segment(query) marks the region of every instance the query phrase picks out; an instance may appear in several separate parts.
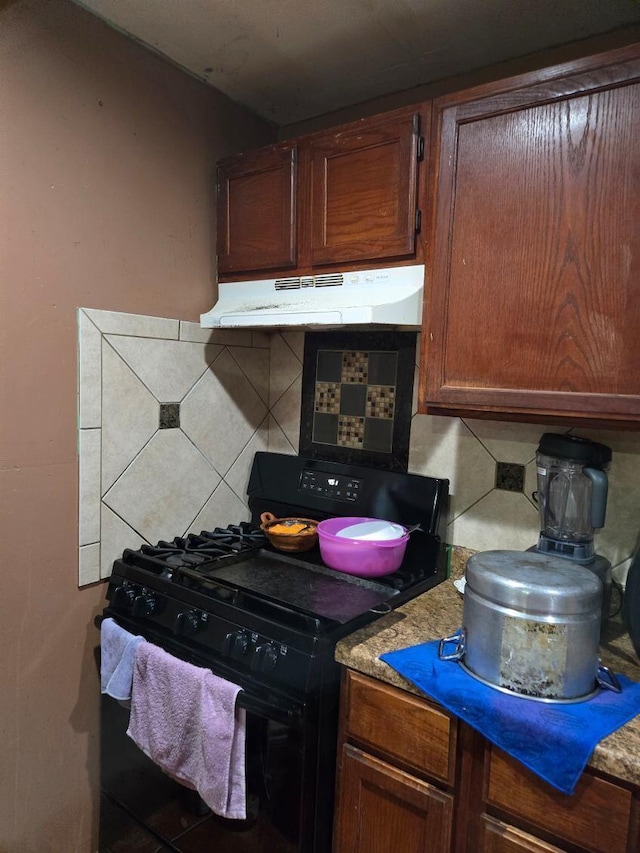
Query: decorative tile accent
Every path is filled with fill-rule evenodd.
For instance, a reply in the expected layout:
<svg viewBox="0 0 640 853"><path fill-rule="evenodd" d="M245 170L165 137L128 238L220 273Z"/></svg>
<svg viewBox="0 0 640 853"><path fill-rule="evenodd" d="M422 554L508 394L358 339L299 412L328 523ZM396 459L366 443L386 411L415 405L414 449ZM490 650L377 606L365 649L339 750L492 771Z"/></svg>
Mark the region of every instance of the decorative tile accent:
<svg viewBox="0 0 640 853"><path fill-rule="evenodd" d="M413 379L415 371L415 333L363 332L307 333L305 349L302 410L300 440L301 454L315 458L372 465L390 470L406 471L409 451L409 434L413 401Z"/></svg>
<svg viewBox="0 0 640 853"><path fill-rule="evenodd" d="M314 410L317 412L322 412L330 414L339 414L341 401L340 393L341 385L338 383L317 381L315 388L315 401Z"/></svg>
<svg viewBox="0 0 640 853"><path fill-rule="evenodd" d="M372 418L384 418L393 420L394 416L395 394L395 386L385 386L369 385L367 388L366 416Z"/></svg>
<svg viewBox="0 0 640 853"><path fill-rule="evenodd" d="M364 441L364 431L365 423L364 418L345 416L339 416L337 442L339 446L354 448L361 451Z"/></svg>
<svg viewBox="0 0 640 853"><path fill-rule="evenodd" d="M346 352L343 354L342 377L342 382L347 383L354 382L367 384L368 378L368 374L369 352Z"/></svg>
<svg viewBox="0 0 640 853"><path fill-rule="evenodd" d="M513 492L523 492L525 479L525 466L515 463L496 462L496 473L495 488L498 489Z"/></svg>
<svg viewBox="0 0 640 853"><path fill-rule="evenodd" d="M159 422L159 429L172 429L180 427L180 403L160 403Z"/></svg>

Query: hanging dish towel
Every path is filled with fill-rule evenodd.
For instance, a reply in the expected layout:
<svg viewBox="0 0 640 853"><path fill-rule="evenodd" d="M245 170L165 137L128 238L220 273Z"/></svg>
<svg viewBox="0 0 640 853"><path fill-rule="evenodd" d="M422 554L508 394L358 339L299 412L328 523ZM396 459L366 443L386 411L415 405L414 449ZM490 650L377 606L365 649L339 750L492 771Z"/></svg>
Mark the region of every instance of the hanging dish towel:
<svg viewBox="0 0 640 853"><path fill-rule="evenodd" d="M100 666L101 686L101 692L110 696L119 701L125 701L131 699L131 692L135 650L139 644L145 642L143 637L131 634L116 623L110 616L101 622L101 662Z"/></svg>
<svg viewBox="0 0 640 853"><path fill-rule="evenodd" d="M130 720L127 733L144 753L174 779L195 790L215 813L227 818L246 819L245 741L246 711L235 706L240 687L216 676L208 669L192 665L176 658L150 642L136 648Z"/></svg>
<svg viewBox="0 0 640 853"><path fill-rule="evenodd" d="M597 743L640 713L640 685L621 675L617 676L622 688L621 694L602 689L591 699L574 703L546 703L507 694L476 680L455 661L441 661L438 657L438 640L385 654L379 657L430 697L483 734L487 739L521 762L539 776L564 793L571 794Z"/></svg>

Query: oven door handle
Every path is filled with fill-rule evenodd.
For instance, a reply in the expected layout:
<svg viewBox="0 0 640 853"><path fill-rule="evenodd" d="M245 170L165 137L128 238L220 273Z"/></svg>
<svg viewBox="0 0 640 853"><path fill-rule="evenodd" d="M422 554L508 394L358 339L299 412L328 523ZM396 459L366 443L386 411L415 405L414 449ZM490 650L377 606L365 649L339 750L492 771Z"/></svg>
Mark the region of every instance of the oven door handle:
<svg viewBox="0 0 640 853"><path fill-rule="evenodd" d="M241 689L237 696L236 704L247 711L277 722L292 723L302 719L304 712L304 705L283 695L276 694L272 691L268 691L267 699L259 695L252 690L239 683ZM153 642L161 648L178 658L195 666L208 669L219 678L225 678L206 662L203 656L183 645L173 637L163 639L154 630L144 629L151 639L145 638L148 642ZM96 616L94 620L96 627L100 628L102 622L106 617L104 613ZM129 627L139 631L141 627L127 624L126 617L122 621ZM237 683L231 675L227 680Z"/></svg>

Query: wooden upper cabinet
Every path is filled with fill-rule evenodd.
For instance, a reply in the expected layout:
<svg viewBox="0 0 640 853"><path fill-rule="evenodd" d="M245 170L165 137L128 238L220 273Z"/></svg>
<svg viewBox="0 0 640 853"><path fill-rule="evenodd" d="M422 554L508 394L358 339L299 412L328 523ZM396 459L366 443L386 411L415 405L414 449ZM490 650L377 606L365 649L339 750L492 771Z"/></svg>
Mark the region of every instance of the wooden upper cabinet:
<svg viewBox="0 0 640 853"><path fill-rule="evenodd" d="M348 261L408 257L415 253L417 222L417 162L420 155L420 117L418 112L403 112L364 121L347 130L313 138L309 143L311 179L311 265L338 263Z"/></svg>
<svg viewBox="0 0 640 853"><path fill-rule="evenodd" d="M295 267L297 259L296 199L297 149L295 144L281 144L228 159L219 163L217 172L218 260L218 273L224 273L266 269Z"/></svg>
<svg viewBox="0 0 640 853"><path fill-rule="evenodd" d="M420 398L421 411L482 411L640 422L640 53L637 44L565 66L442 98L434 103L434 157L430 181L436 204L428 254L431 260L425 305Z"/></svg>

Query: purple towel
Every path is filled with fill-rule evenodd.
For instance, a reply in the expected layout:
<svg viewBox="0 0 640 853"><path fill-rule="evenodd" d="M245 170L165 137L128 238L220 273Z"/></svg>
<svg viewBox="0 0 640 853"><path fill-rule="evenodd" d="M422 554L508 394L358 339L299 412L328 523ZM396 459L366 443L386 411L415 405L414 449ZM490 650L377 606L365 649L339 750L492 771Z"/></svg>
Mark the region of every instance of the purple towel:
<svg viewBox="0 0 640 853"><path fill-rule="evenodd" d="M151 643L144 643L136 648L130 720L127 733L144 753L174 779L195 790L215 813L227 818L246 819L245 741L246 711L235 706L240 687L216 676L208 669L194 666L176 658Z"/></svg>
<svg viewBox="0 0 640 853"><path fill-rule="evenodd" d="M144 638L130 633L121 627L111 618L105 618L101 625L101 664L100 668L101 682L101 692L106 694L120 701L125 701L131 698L132 681L135 650L139 644L145 642Z"/></svg>

